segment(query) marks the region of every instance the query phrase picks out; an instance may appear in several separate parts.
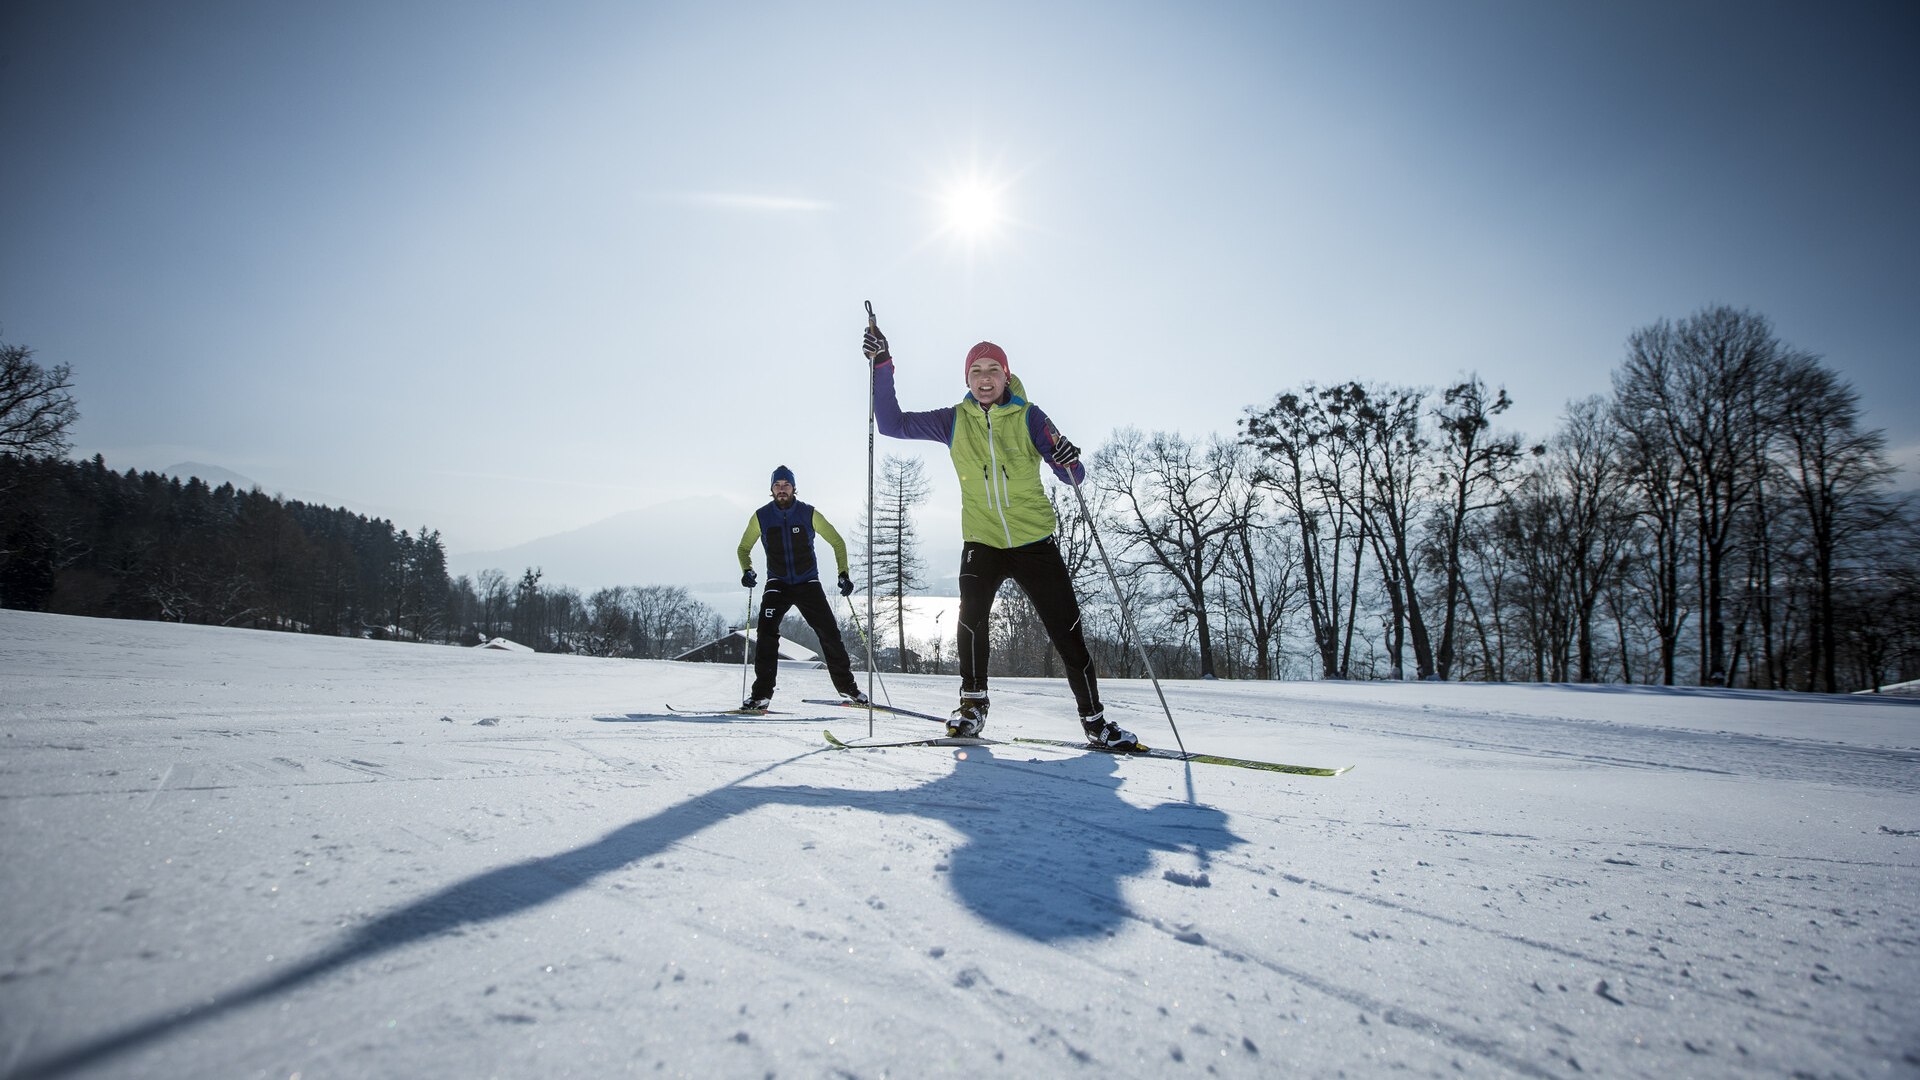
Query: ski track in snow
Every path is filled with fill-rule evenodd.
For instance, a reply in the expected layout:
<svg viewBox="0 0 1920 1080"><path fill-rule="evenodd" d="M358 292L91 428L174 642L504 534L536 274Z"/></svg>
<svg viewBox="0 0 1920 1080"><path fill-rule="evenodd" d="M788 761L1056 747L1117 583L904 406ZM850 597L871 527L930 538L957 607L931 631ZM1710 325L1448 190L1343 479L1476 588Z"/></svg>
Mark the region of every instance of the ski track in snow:
<svg viewBox="0 0 1920 1080"><path fill-rule="evenodd" d="M864 736L866 713L825 706L787 722L673 715L663 706L735 699L738 668L498 653L0 612L0 931L0 1076L597 1074L1246 1076L1354 1074L1920 1076L1920 706L1770 694L1442 684L1166 684L1188 749L1357 769L1333 780L1022 746L827 750L818 729ZM1064 686L1044 680L997 681L991 734L1072 737ZM1173 745L1151 685L1109 681L1106 704L1151 742ZM892 675L901 705L943 712L953 679ZM826 692L824 672L787 671L775 707ZM924 733L931 724L880 716L876 734Z"/></svg>

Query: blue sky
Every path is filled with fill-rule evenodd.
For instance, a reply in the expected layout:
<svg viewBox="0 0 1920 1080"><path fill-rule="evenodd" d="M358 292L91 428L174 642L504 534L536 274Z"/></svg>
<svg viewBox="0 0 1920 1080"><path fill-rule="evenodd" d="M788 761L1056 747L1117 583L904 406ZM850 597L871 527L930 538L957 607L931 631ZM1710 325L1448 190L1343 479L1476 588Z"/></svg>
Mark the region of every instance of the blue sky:
<svg viewBox="0 0 1920 1080"><path fill-rule="evenodd" d="M1032 396L1089 449L1122 425L1202 436L1308 379L1440 386L1470 370L1514 394L1513 427L1544 437L1568 399L1605 391L1631 330L1717 303L1750 308L1850 378L1913 477L1920 439L1915 343L1920 18L1910 3L724 4L418 3L7 4L0 22L0 337L74 369L81 411L74 448L122 468L212 462L282 491L442 530L453 551L504 546L691 494L761 501L773 465L793 466L806 497L845 525L858 519L866 485L866 379L857 343L868 298L896 346L903 404L926 409L959 399L964 351L983 337L1002 343ZM937 486L923 526L941 543L958 527L944 451L881 441L880 450L925 456ZM974 234L952 227L945 196L972 178L998 192L999 221ZM687 538L729 565L736 536Z"/></svg>

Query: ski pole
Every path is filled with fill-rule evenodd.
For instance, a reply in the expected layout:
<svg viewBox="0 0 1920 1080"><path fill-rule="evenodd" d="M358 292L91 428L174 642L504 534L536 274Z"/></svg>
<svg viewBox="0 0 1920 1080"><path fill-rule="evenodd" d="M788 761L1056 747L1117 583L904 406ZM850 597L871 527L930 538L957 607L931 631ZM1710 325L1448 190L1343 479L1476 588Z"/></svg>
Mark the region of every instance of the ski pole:
<svg viewBox="0 0 1920 1080"><path fill-rule="evenodd" d="M863 642L868 647L869 655L873 656L873 645L860 621L856 610L850 597L846 597L850 617ZM891 705L890 692L886 690L883 676L879 680L880 690L888 705ZM872 702L871 683L869 693L869 701ZM872 675L878 677L877 670Z"/></svg>
<svg viewBox="0 0 1920 1080"><path fill-rule="evenodd" d="M741 694L743 703L746 699L748 662L751 654L754 603L753 598L754 589L750 586L748 590L746 616L743 625L743 653L742 686Z"/></svg>
<svg viewBox="0 0 1920 1080"><path fill-rule="evenodd" d="M874 612L875 578L873 553L874 537L874 516L876 413L875 409L877 376L870 363L869 394L866 546L867 594L868 621L872 624ZM869 739L874 735L874 712L871 706L875 685L877 666L873 643L863 632L862 636L866 643L868 661ZM877 322L871 301L867 300L864 304L869 321L869 329L877 332Z"/></svg>
<svg viewBox="0 0 1920 1080"><path fill-rule="evenodd" d="M1180 750L1185 753L1184 744L1142 641L1135 628L1117 577L1100 537L1094 519L1078 483L1072 486L1082 514L1113 588L1115 597L1121 613L1124 631L1132 638L1165 713Z"/></svg>

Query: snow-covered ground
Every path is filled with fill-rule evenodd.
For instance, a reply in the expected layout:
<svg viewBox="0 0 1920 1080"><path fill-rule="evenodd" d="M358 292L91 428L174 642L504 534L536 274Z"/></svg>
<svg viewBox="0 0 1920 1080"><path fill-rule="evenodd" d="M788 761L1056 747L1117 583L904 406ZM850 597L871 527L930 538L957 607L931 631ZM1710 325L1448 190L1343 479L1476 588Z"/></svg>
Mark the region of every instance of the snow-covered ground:
<svg viewBox="0 0 1920 1080"><path fill-rule="evenodd" d="M29 1076L318 1077L690 1075L740 1077L1463 1075L1581 1076L1920 1075L1920 706L1910 700L1611 687L1174 683L1166 691L1189 749L1356 769L1333 780L1020 746L829 751L819 730L864 737L867 714L799 705L829 689L824 671L786 672L775 704L802 714L749 720L670 715L666 708L737 702L739 668L532 655L0 612L0 1074ZM1062 684L1001 680L989 734L1075 735ZM1173 742L1149 684L1107 683L1107 703L1148 740ZM944 712L954 679L890 677L899 703ZM880 720L879 735L927 731L918 721Z"/></svg>

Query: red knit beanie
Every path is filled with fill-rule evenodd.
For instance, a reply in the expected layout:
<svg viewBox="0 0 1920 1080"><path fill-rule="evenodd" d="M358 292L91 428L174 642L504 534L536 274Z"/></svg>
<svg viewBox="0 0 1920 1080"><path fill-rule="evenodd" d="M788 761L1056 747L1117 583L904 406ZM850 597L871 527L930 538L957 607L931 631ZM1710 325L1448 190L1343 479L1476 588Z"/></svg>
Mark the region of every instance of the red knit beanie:
<svg viewBox="0 0 1920 1080"><path fill-rule="evenodd" d="M1010 376L1010 366L1005 353L997 344L983 340L970 349L963 367L963 380L967 380L972 365L977 359L988 358L997 361L1005 372Z"/></svg>

